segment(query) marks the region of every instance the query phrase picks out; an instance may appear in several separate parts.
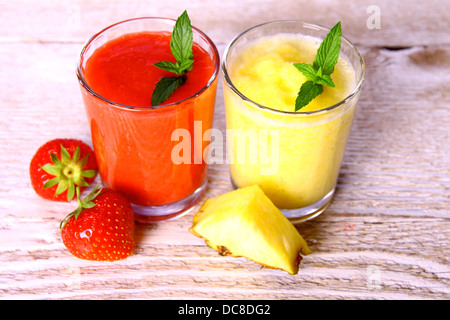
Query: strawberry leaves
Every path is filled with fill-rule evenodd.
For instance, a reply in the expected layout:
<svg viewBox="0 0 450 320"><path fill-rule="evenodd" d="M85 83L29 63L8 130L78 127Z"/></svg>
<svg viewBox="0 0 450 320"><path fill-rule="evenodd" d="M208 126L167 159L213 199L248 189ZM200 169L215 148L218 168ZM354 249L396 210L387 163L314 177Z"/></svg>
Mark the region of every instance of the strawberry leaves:
<svg viewBox="0 0 450 320"><path fill-rule="evenodd" d="M80 147L77 145L72 157L65 147L61 143L61 159L54 153L50 153L51 160L53 164L49 164L41 166L42 170L55 177L48 181L43 186L44 189L50 188L56 185L55 197L67 190L67 201L72 200L75 194L75 185L86 187L89 185L84 178L93 178L97 175L97 170L83 170L88 161L89 154L80 159Z"/></svg>
<svg viewBox="0 0 450 320"><path fill-rule="evenodd" d="M172 34L170 45L172 54L176 61L175 63L170 61L163 61L153 64L158 68L177 74L173 77L162 77L157 83L153 92L152 99L152 106L158 106L168 99L173 92L180 86L184 84L186 80L186 73L193 69L193 35L191 23L186 10L185 10L175 23Z"/></svg>
<svg viewBox="0 0 450 320"><path fill-rule="evenodd" d="M63 229L67 222L68 222L73 216L76 220L80 214L84 209L88 209L93 208L96 204L92 201L101 193L102 189L97 185L83 200L81 200L80 195L80 189L78 186L76 189L78 206L76 210L75 210L69 214L61 221L60 225L60 229Z"/></svg>

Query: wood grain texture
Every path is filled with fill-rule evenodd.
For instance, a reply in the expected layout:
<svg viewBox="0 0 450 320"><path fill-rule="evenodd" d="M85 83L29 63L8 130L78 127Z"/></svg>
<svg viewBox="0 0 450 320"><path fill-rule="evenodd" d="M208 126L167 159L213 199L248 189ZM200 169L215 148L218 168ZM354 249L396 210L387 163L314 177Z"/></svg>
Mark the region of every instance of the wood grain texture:
<svg viewBox="0 0 450 320"><path fill-rule="evenodd" d="M449 247L450 243L450 92L450 51L449 2L365 1L235 1L170 1L171 6L159 1L14 1L0 0L0 111L0 161L2 168L0 177L0 298L11 299L339 299L450 299ZM174 18L187 7L194 24L208 33L216 43L221 53L232 37L255 24L276 19L302 19L327 25L342 19L345 33L356 43L364 56L367 68L367 77L351 132L335 198L329 209L318 218L297 226L314 253L303 259L299 273L293 277L282 271L263 268L244 258L222 257L189 232L192 214L164 223L137 226L137 247L134 255L123 261L104 263L79 260L70 255L61 242L58 226L61 219L74 208L75 203L51 203L36 196L29 183L28 166L33 153L45 141L58 137L75 137L90 143L90 135L75 75L75 64L83 43L97 31L117 21L138 16L165 16ZM206 197L214 197L231 190L227 165L211 165ZM381 30L369 30L366 25L367 7L376 3L381 9ZM217 95L214 126L224 132L225 122L221 80Z"/></svg>
<svg viewBox="0 0 450 320"><path fill-rule="evenodd" d="M408 47L418 45L431 45L450 44L450 20L447 15L450 10L450 1L426 0L410 2L406 1L372 0L353 1L349 0L334 1L330 0L306 1L279 0L207 1L196 0L185 2L176 1L120 0L111 1L67 0L17 0L13 1L1 0L0 5L0 38L6 41L45 42L84 42L95 33L115 22L132 18L146 16L178 17L180 11L187 9L194 25L207 32L216 43L226 43L238 34L250 27L266 21L295 19L307 21L331 27L340 19L342 22L344 34L358 45L398 47ZM373 5L378 6L381 14L380 29L367 29L367 20L371 14L367 9Z"/></svg>

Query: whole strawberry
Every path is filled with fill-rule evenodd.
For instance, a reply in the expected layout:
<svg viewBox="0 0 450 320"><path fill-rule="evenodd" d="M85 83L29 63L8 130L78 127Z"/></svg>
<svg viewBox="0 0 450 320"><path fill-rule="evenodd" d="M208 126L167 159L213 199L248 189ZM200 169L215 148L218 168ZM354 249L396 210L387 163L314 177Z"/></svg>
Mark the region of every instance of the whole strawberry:
<svg viewBox="0 0 450 320"><path fill-rule="evenodd" d="M117 192L108 188L99 189L95 188L83 201L80 200L79 193L79 189L77 186L77 198L79 206L76 210L68 215L61 223L61 236L64 244L71 253L75 256L82 259L104 261L112 261L124 259L133 253L135 245L134 238L134 231L135 227L133 210L127 199Z"/></svg>
<svg viewBox="0 0 450 320"><path fill-rule="evenodd" d="M94 153L90 147L82 141L74 139L54 139L46 143L39 148L31 160L29 169L31 182L32 186L38 195L46 199L57 201L69 201L73 199L75 195L75 187L80 186L81 190L90 185L94 180L97 174L97 165Z"/></svg>

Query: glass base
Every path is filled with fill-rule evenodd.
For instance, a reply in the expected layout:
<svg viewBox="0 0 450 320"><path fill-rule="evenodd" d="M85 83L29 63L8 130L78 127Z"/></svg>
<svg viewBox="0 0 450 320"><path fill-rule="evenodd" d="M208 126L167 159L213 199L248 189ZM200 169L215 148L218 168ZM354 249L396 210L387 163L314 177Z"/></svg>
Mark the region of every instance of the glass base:
<svg viewBox="0 0 450 320"><path fill-rule="evenodd" d="M305 207L294 209L280 209L281 212L289 219L291 223L295 224L307 221L317 217L327 209L331 202L335 192L335 187L326 195L320 200L315 203Z"/></svg>
<svg viewBox="0 0 450 320"><path fill-rule="evenodd" d="M331 202L335 192L335 187L330 192L321 199L315 203L308 206L294 209L279 209L284 215L291 223L296 224L310 220L317 217L327 209ZM230 176L231 183L234 189L237 189L238 187Z"/></svg>
<svg viewBox="0 0 450 320"><path fill-rule="evenodd" d="M177 202L165 205L159 206L142 206L134 204L131 204L133 208L135 221L141 223L153 223L171 220L181 217L189 213L193 210L195 206L204 194L206 190L207 183L207 179L205 179L201 186L196 190L189 196Z"/></svg>

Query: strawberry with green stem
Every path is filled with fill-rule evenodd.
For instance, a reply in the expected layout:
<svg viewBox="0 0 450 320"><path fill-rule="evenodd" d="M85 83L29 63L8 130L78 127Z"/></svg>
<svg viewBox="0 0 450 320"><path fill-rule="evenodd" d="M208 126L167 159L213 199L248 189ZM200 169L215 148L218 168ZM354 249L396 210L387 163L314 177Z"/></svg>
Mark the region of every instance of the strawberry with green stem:
<svg viewBox="0 0 450 320"><path fill-rule="evenodd" d="M74 198L76 185L82 188L81 190L90 185L94 180L97 174L98 169L94 153L90 147L82 141L74 139L54 139L46 143L39 148L31 160L29 169L31 182L32 186L38 195L46 199L57 201L70 201Z"/></svg>
<svg viewBox="0 0 450 320"><path fill-rule="evenodd" d="M133 210L127 199L119 193L109 188L98 189L98 185L85 199L81 200L80 195L79 187L77 187L77 194L78 208L67 216L61 223L61 237L65 246L75 256L82 259L102 261L114 261L124 259L133 253L135 245L134 238L134 231L135 227Z"/></svg>

